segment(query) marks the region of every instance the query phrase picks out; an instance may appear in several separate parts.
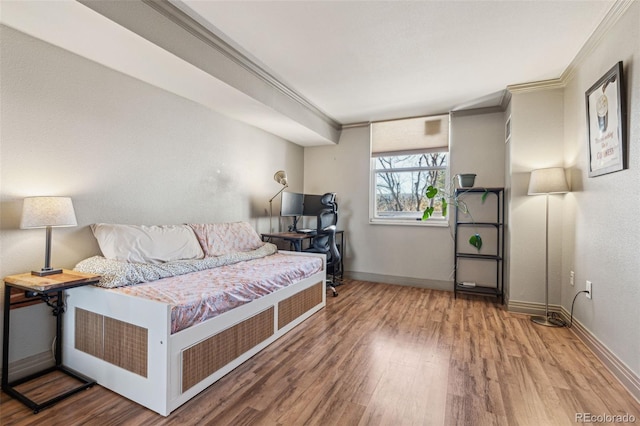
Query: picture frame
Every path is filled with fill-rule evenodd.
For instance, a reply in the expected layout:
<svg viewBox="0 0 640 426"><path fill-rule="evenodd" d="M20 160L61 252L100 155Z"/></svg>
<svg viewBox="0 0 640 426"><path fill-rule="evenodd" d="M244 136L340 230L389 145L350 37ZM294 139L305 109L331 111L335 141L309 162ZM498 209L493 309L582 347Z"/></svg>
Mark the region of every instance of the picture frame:
<svg viewBox="0 0 640 426"><path fill-rule="evenodd" d="M623 64L621 60L616 64L585 92L589 163L589 178L627 169L627 128L625 94L623 80Z"/></svg>

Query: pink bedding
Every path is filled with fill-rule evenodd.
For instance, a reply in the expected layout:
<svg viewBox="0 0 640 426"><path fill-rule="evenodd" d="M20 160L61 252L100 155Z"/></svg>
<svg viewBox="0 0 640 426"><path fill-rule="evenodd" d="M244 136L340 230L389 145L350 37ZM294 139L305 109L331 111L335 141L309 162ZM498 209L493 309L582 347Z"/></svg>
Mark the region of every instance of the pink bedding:
<svg viewBox="0 0 640 426"><path fill-rule="evenodd" d="M162 302L171 305L171 334L175 333L197 324L308 277L322 270L322 259L315 257L290 255L277 253L266 257L219 267L161 279L156 281L107 290Z"/></svg>

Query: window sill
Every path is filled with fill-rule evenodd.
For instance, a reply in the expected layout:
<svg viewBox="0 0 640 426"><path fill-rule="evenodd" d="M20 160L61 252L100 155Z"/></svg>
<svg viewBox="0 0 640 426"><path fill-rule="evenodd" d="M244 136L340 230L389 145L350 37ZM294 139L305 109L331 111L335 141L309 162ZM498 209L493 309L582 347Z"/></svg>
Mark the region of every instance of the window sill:
<svg viewBox="0 0 640 426"><path fill-rule="evenodd" d="M408 226L431 227L449 227L449 221L446 219L431 219L426 221L411 219L381 219L369 218L369 225L395 225Z"/></svg>

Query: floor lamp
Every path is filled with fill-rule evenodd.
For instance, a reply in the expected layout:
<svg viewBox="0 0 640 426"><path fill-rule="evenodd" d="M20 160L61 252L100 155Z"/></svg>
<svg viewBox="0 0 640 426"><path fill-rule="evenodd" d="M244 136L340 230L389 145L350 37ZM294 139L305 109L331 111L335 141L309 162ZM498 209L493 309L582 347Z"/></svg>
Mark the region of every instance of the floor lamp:
<svg viewBox="0 0 640 426"><path fill-rule="evenodd" d="M269 233L273 232L272 223L272 203L275 198L288 187L288 184L286 172L283 170L278 170L274 175L274 180L284 186L269 200L270 208L270 220Z"/></svg>
<svg viewBox="0 0 640 426"><path fill-rule="evenodd" d="M565 323L549 315L549 304L548 300L549 286L549 198L549 194L560 194L569 192L569 188L567 182L564 169L560 167L550 168L532 170L528 190L528 195L537 195L544 194L546 199L546 208L545 225L546 229L545 246L545 316L534 316L530 319L537 324L552 327L561 327Z"/></svg>

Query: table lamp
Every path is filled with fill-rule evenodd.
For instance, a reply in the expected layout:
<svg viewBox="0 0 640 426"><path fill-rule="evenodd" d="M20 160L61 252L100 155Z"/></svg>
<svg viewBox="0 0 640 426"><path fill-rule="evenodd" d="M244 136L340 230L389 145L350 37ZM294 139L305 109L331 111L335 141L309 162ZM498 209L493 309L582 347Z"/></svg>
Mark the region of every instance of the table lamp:
<svg viewBox="0 0 640 426"><path fill-rule="evenodd" d="M23 208L20 226L21 229L42 228L46 228L45 261L45 266L39 271L32 271L32 275L41 276L51 275L61 273L63 269L55 269L50 266L51 250L51 243L52 227L68 227L77 226L77 223L71 198L67 197L29 197L24 199L23 204Z"/></svg>

